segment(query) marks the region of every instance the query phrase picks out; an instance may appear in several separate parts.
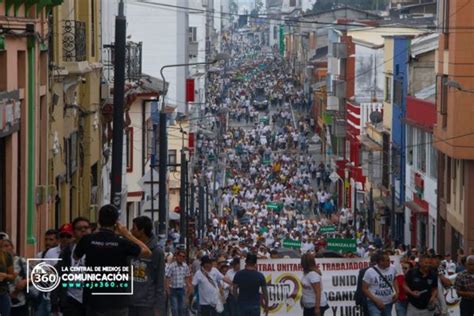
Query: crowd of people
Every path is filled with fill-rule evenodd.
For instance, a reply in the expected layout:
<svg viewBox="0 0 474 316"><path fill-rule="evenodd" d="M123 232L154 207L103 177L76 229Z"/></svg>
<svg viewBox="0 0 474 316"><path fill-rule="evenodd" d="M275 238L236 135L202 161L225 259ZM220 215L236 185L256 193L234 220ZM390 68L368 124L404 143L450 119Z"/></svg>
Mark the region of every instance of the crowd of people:
<svg viewBox="0 0 474 316"><path fill-rule="evenodd" d="M450 298L445 289L450 289L453 300L461 297L461 316L474 316L474 257L458 253L456 262L449 256L438 256L433 250L419 253L417 249L401 245L397 247L369 230L362 216L338 204L330 176L333 170L310 151L315 123L300 112L308 109L303 91L288 65L277 54L261 50L259 41L244 39L239 35L224 45L233 57L223 72L211 75L207 93L210 104L202 109L215 135L201 134L197 146L198 162L195 166L193 186L200 187L202 177L208 185L216 179L216 156L225 162L223 179L216 191L209 216L202 225L202 233L184 249L180 248L178 230L170 230L169 239L163 247L155 236L152 220L145 216L135 217L130 231L119 223L119 210L111 205L102 206L98 215L98 226L81 216L55 230L48 230L44 237L44 250L35 255L39 262L52 260L60 275L70 267L133 266L133 295L124 295L127 289L114 289L118 295L93 295L88 287L59 287L49 293L25 290L30 280L25 258L15 254L14 244L6 233L0 234L0 316L49 315L113 315L148 316L165 315L182 316L191 313L206 316L256 316L269 311L269 299L265 277L257 269L257 261L263 259L300 258L303 271L301 304L304 315L323 315L329 306L322 282L323 275L316 264L319 257L369 258L371 266L360 271L353 305L359 305L362 315L377 316L391 315L393 309L399 316L447 315ZM357 239L357 251L343 254L327 252L326 236ZM254 103L256 88L263 89L268 100L267 108L257 108ZM401 270L392 266L389 255L398 255L401 259ZM320 231L327 226L335 227L329 234ZM289 247L283 244L288 240L301 245ZM222 119L227 112L229 120Z"/></svg>

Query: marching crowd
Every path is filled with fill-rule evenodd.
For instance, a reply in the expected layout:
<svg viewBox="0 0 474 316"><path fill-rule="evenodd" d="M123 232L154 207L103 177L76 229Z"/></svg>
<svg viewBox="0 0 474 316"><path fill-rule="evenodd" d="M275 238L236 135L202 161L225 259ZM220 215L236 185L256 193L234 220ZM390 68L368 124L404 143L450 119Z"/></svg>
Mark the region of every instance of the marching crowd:
<svg viewBox="0 0 474 316"><path fill-rule="evenodd" d="M323 315L329 306L322 283L322 274L316 264L319 257L343 256L326 250L326 236L320 229L333 224L332 236L358 240L356 252L343 255L370 259L370 267L360 271L354 302L365 316L387 316L395 309L398 316L448 315L447 306L457 297L461 297L461 316L474 316L474 256L457 253L455 262L449 255L441 256L431 251L420 251L401 245L395 248L393 244L370 231L361 215L338 205L330 175L331 167L310 155L314 126L313 120L294 112L307 107L303 92L286 63L275 54L259 51L260 43L235 37L238 44L226 43L233 57L225 72L212 75L208 89L209 105L203 109L217 136L203 134L198 141L198 160L193 183L197 188L202 175L210 183L213 179L214 163L205 157L223 157L225 161L225 179L220 185L208 220L203 224L204 234L185 250L179 247L179 232L171 229L168 241L163 248L155 237L152 220L145 216L135 217L130 231L119 223L119 210L111 205L102 206L98 215L98 226L81 216L57 230L48 230L44 237L45 249L34 256L41 261L60 259L54 264L60 276L65 267L80 267L133 266L133 295L124 295L127 289L113 289L117 295L94 295L88 287L58 287L50 293L41 293L33 290L26 293L27 284L31 284L25 258L15 254L14 244L6 233L0 233L0 315L110 315L150 316L165 315L181 316L196 313L204 316L227 315L254 316L269 312L269 299L265 277L256 269L258 259L301 258L303 292L301 302L304 315ZM267 109L257 109L254 105L254 93L257 88L263 89L268 100ZM389 254L401 256L401 270L391 266ZM283 244L288 240L299 242L301 246L290 249ZM223 113L229 113L229 121L217 119Z"/></svg>

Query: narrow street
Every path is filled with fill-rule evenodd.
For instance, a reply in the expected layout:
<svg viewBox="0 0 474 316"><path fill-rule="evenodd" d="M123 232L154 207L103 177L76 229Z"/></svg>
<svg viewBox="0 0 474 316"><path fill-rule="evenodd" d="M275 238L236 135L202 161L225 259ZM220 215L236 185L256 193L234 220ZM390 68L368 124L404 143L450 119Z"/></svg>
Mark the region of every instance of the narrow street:
<svg viewBox="0 0 474 316"><path fill-rule="evenodd" d="M474 134L471 123L474 85L473 1L356 0L352 1L304 0L0 0L0 316L470 316L474 315Z"/></svg>

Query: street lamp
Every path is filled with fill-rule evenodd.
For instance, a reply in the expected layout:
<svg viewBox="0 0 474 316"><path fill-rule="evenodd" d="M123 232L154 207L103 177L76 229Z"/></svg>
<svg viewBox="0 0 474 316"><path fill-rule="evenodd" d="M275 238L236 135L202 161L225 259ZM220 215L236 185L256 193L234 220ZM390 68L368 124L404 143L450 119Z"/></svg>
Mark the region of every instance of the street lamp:
<svg viewBox="0 0 474 316"><path fill-rule="evenodd" d="M199 65L208 65L213 64L219 61L224 61L229 58L227 54L217 54L215 59L209 62L186 63L166 65L160 68L160 72L163 82L162 104L159 116L159 219L158 234L160 239L165 240L167 233L167 221L166 192L167 162L168 145L167 141L167 125L165 109L165 98L167 94L166 83L163 72L166 68L194 66ZM182 216L185 214L179 214Z"/></svg>
<svg viewBox="0 0 474 316"><path fill-rule="evenodd" d="M444 84L448 87L450 87L456 89L460 91L471 93L474 93L474 89L466 89L457 81L453 80L449 80Z"/></svg>

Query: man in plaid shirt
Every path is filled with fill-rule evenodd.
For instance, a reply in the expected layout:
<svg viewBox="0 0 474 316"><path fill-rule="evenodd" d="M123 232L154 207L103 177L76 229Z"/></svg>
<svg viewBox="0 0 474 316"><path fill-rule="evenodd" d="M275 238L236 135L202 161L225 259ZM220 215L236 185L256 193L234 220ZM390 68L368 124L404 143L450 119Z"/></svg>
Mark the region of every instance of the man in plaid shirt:
<svg viewBox="0 0 474 316"><path fill-rule="evenodd" d="M455 284L456 288L458 294L462 299L460 304L461 316L470 316L474 315L474 255L472 255L467 258L466 263L466 270L458 274Z"/></svg>
<svg viewBox="0 0 474 316"><path fill-rule="evenodd" d="M186 292L192 293L191 276L190 270L188 266L185 262L185 251L178 250L175 254L175 261L168 266L165 273L166 279L166 289L167 293L170 298L172 314L172 316L185 316L185 302Z"/></svg>

